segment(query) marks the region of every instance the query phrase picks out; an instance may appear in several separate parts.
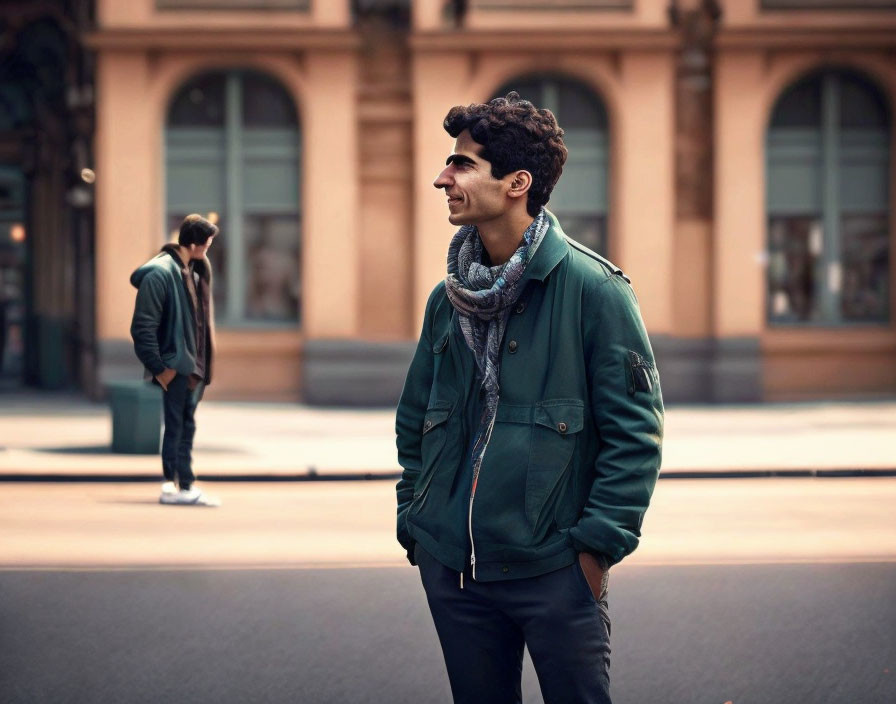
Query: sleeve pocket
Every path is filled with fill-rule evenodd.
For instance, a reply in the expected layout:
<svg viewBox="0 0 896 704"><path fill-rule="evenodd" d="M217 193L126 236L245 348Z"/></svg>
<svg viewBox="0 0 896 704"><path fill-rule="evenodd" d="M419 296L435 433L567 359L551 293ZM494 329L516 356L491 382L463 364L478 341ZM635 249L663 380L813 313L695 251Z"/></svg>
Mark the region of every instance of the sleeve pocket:
<svg viewBox="0 0 896 704"><path fill-rule="evenodd" d="M627 382L628 394L633 395L639 391L651 393L653 392L657 383L655 367L650 361L638 353L629 349L626 367L627 373Z"/></svg>

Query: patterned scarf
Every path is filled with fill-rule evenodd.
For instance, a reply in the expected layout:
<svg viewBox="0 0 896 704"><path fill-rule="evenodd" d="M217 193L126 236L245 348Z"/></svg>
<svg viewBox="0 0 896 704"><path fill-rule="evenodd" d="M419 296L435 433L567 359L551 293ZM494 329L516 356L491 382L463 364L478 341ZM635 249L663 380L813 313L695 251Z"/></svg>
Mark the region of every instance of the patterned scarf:
<svg viewBox="0 0 896 704"><path fill-rule="evenodd" d="M476 226L470 225L462 226L457 232L449 245L446 284L447 296L458 314L458 324L468 346L473 352L486 397L472 454L474 471L473 488L474 493L482 460L495 420L499 396L500 347L511 310L522 292L520 284L526 267L543 239L550 223L543 208L523 234L522 243L505 264L491 267L482 264L483 245Z"/></svg>

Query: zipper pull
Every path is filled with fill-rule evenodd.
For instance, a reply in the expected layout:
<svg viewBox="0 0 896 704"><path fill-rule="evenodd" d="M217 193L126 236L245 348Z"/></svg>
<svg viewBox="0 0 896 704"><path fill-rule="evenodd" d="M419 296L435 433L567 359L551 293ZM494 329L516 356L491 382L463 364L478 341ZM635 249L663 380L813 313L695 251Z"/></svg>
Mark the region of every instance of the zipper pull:
<svg viewBox="0 0 896 704"><path fill-rule="evenodd" d="M463 579L464 575L463 572L460 572L460 589L463 590L464 588L464 583Z"/></svg>

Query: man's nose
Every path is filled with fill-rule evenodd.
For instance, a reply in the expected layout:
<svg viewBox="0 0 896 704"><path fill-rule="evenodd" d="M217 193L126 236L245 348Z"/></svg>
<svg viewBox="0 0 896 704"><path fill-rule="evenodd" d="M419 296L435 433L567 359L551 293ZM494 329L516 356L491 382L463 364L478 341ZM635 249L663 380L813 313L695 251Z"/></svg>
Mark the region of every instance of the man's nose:
<svg viewBox="0 0 896 704"><path fill-rule="evenodd" d="M435 188L448 188L451 184L451 180L449 174L449 167L444 168L433 183Z"/></svg>

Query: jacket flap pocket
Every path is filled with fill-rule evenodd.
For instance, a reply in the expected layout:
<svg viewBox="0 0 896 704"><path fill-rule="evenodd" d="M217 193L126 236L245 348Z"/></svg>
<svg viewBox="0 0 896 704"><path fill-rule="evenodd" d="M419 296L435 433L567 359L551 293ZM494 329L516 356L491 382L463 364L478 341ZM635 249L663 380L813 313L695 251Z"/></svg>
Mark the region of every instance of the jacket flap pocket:
<svg viewBox="0 0 896 704"><path fill-rule="evenodd" d="M427 410L424 418L423 429L423 434L425 434L434 428L446 421L450 415L452 408L451 404L446 401L435 401Z"/></svg>
<svg viewBox="0 0 896 704"><path fill-rule="evenodd" d="M536 424L553 429L561 434L566 434L579 432L583 429L584 405L581 400L573 399L561 399L557 400L544 401L535 408L535 420Z"/></svg>
<svg viewBox="0 0 896 704"><path fill-rule="evenodd" d="M448 343L449 336L449 332L445 332L445 333L437 338L433 345L433 354L439 354L444 351Z"/></svg>

